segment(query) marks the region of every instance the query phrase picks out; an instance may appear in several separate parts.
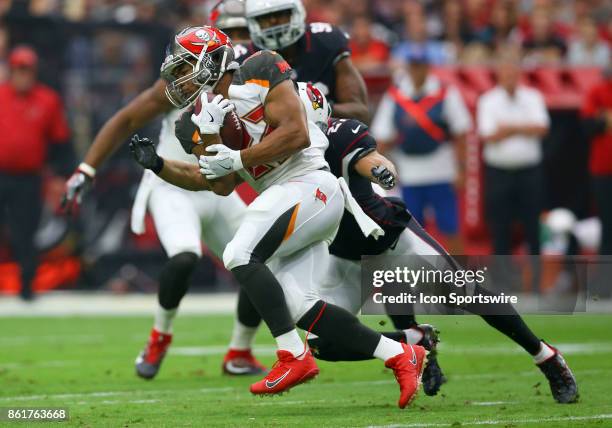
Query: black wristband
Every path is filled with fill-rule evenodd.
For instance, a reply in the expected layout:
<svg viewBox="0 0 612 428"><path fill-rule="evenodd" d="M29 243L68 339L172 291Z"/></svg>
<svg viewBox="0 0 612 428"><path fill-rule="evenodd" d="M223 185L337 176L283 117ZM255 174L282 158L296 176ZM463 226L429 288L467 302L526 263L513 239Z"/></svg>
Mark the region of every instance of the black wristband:
<svg viewBox="0 0 612 428"><path fill-rule="evenodd" d="M164 161L162 157L158 156L157 156L155 164L151 169L157 176L161 171L162 170L164 165Z"/></svg>

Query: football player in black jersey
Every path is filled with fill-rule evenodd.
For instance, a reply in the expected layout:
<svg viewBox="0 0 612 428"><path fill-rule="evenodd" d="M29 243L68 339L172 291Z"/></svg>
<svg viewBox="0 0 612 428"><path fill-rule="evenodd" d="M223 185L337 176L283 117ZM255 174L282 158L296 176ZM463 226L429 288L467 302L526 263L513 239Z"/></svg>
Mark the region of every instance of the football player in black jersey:
<svg viewBox="0 0 612 428"><path fill-rule="evenodd" d="M351 61L347 35L340 29L328 23L317 22L306 24L306 13L300 0L246 0L246 16L252 43L236 47L236 52L244 54L237 58L238 63L258 49L267 49L278 51L291 66L295 73L294 80L311 83L327 97L332 107L332 116L342 118L356 118L368 124L370 120L366 88L363 79Z"/></svg>
<svg viewBox="0 0 612 428"><path fill-rule="evenodd" d="M392 163L377 152L376 140L368 133L368 126L356 119L334 119L329 121L325 115L326 109L317 108L317 101L311 109L309 102L304 102L309 119L326 129L329 143L325 156L332 173L338 177L344 177L352 194L364 211L383 228L386 234L377 240L359 233L359 227L351 214L345 211L337 234L329 249L332 256L330 273L320 293L325 300L357 313L361 307L360 272L361 255L422 256L424 265L432 262L431 256L442 256L450 269L460 269L459 265L411 216L401 199L389 197L382 197L373 190L372 183L378 184L384 189L391 189L395 184L395 169ZM535 336L510 304L499 303L495 305L490 304L485 312L482 304L464 305L462 309L481 316L488 324L510 338L532 355L538 367L547 378L554 399L562 404L576 401L578 394L575 378L560 352ZM315 338L308 341L315 357L332 361L361 360L370 358L341 348L337 344ZM418 330L401 330L382 334L395 340L416 343L426 347L431 346L436 339L435 331L421 324L422 337L415 336ZM429 357L434 363L423 374L423 386L427 395L435 395L440 387L442 375L433 352ZM477 285L468 292L485 296L495 294ZM403 317L417 326L412 314ZM391 317L395 322L398 317Z"/></svg>

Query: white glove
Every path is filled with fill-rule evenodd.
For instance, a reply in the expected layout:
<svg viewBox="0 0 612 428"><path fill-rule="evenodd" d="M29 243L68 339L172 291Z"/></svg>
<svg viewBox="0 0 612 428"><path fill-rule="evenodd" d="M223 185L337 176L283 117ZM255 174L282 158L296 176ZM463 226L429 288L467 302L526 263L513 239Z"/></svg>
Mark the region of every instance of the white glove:
<svg viewBox="0 0 612 428"><path fill-rule="evenodd" d="M220 129L223 125L224 118L227 112L234 110L234 106L229 100L224 99L222 95L217 95L213 100L209 102L207 93L201 93L200 98L201 104L202 106L199 114L192 114L191 119L194 124L198 126L201 134L219 134Z"/></svg>
<svg viewBox="0 0 612 428"><path fill-rule="evenodd" d="M224 176L236 171L243 169L240 151L231 149L223 144L215 144L206 148L206 152L215 153L217 154L213 156L200 156L199 162L200 168L200 173L208 179L216 179Z"/></svg>

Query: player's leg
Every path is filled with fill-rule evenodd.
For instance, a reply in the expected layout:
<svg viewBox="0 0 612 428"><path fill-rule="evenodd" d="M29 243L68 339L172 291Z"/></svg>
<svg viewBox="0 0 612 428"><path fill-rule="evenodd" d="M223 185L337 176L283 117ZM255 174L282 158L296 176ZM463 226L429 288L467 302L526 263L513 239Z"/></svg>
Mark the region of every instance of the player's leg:
<svg viewBox="0 0 612 428"><path fill-rule="evenodd" d="M158 373L161 363L172 340L172 325L181 300L187 292L191 275L201 255L200 230L200 220L187 191L182 190L164 183L157 183L149 196L149 209L154 220L158 236L169 258L162 268L159 277L158 304L155 315L154 324L148 343L145 349L136 360L136 371L139 376L150 380Z"/></svg>
<svg viewBox="0 0 612 428"><path fill-rule="evenodd" d="M572 373L560 353L554 348L538 338L529 328L511 304L507 303L483 304L474 303L463 307L467 311L479 315L491 326L508 337L528 352L533 357L535 362L547 377L554 397L559 403L574 402L578 396L576 383ZM459 268L458 263L416 222L411 221L408 226L408 242L415 246L415 250L420 253L431 252L438 254L447 262L449 267L455 269ZM474 295L496 295L477 284L471 291ZM464 287L465 291L471 287Z"/></svg>
<svg viewBox="0 0 612 428"><path fill-rule="evenodd" d="M245 214L247 206L236 192L226 197L216 195L211 192L201 192L193 194L192 199L201 219L202 225L202 236L205 244L213 254L222 259L224 249L234 236ZM232 375L255 375L264 373L267 369L254 357L251 351L253 340L262 318L240 289L232 335L228 351L224 357L222 364L222 369L224 373Z"/></svg>
<svg viewBox="0 0 612 428"><path fill-rule="evenodd" d="M279 360L272 372L274 374L288 365L292 366L291 374L278 379L264 379L270 386L263 392L276 393L288 389L318 374L318 370L309 353L305 353L305 348L295 327L295 323L288 309L283 288L267 264L269 260L282 244L290 238L296 227L298 212L305 213L301 207L301 190L286 183L282 185L274 185L267 189L248 206L245 216L234 237L225 249L223 258L226 268L232 272L254 308L262 316L277 344ZM320 200L319 210L325 209L325 204Z"/></svg>
<svg viewBox="0 0 612 428"><path fill-rule="evenodd" d="M269 262L279 278L268 269L268 273L281 289L291 321L296 320L298 326L331 341L336 341L348 349L372 355L385 361L386 365L394 370L401 389L399 407L404 407L416 394L426 350L418 346L412 347L400 344L360 324L356 317L340 307L325 303L319 298L320 276L325 275L328 255L327 244L337 229L344 210L344 199L335 178L328 173L320 172L301 177L299 182L291 182L268 189L249 208L246 217L235 238L254 240L245 246L234 240L226 249L224 260L229 267L235 264L252 268L252 260L262 260L262 255L273 254L275 258ZM310 352L292 353L290 349L283 349L264 309L270 309L257 299L269 300L270 295L255 293L247 286L258 283L269 290L271 283L263 284L251 276L245 287L248 295L270 328L281 349L278 353L279 361L265 379L251 386L251 391L256 394L280 392L317 375L318 370ZM263 219L270 210L286 209L284 203L294 207L286 216L290 218L282 224L275 215L274 225L283 224L280 230L269 229ZM272 248L270 230L274 231L276 242ZM260 230L264 232L263 240L257 235Z"/></svg>
<svg viewBox="0 0 612 428"><path fill-rule="evenodd" d="M423 380L424 390L427 395L435 395L445 380L437 359L438 332L433 326L426 324L417 325L412 309L406 307L403 313L390 316L395 324L398 320L405 323L405 328L395 326L398 330L381 333L387 337L399 342L422 346L429 351L429 357L423 373ZM333 303L350 311L355 314L359 311L363 303L361 289L361 268L359 262L339 258L334 256L330 256L330 268L324 280L321 290L321 294L326 302ZM351 351L342 347L338 343L329 341L317 337L309 340L309 344L317 358L330 361L353 361L371 359L372 355ZM414 246L420 242L410 242L410 233L405 231L394 246L384 253L388 255L397 256L410 254L414 255L418 249L424 253L435 254L429 247L422 245L420 249Z"/></svg>
<svg viewBox="0 0 612 428"><path fill-rule="evenodd" d="M320 242L279 260L280 269L274 270L283 286L290 312L298 320L297 325L308 332L307 337L311 334L317 335L324 341L335 345L353 355L362 355L366 358L377 358L383 360L386 366L393 369L400 387L401 393L398 404L402 409L415 397L419 382L426 350L419 346L403 345L380 334L362 325L353 314L342 308L322 300L319 292L320 284L326 275L326 266L329 256L327 243ZM276 379L282 371L275 373L274 368L269 379ZM252 386L257 388L266 385L262 382Z"/></svg>

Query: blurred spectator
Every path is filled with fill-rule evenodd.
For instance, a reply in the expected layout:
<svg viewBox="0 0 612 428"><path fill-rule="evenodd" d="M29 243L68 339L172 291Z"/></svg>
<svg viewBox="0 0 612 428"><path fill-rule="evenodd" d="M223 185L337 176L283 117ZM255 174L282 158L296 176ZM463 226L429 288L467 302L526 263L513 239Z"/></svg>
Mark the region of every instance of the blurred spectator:
<svg viewBox="0 0 612 428"><path fill-rule="evenodd" d="M67 175L72 163L68 141L69 133L59 95L50 88L37 82L37 55L31 48L23 46L14 49L9 56L10 73L8 82L0 85L0 213L3 223L8 226L10 247L14 258L21 268L21 297L29 301L32 297L32 283L38 263L34 237L39 221L42 207L41 186L41 172L50 156L58 155L66 159L63 172Z"/></svg>
<svg viewBox="0 0 612 428"><path fill-rule="evenodd" d="M514 41L518 41L517 26L517 18L516 3L511 0L499 0L494 4L491 14L490 22L475 34L475 40L485 45L494 51L498 46L502 46Z"/></svg>
<svg viewBox="0 0 612 428"><path fill-rule="evenodd" d="M541 7L533 10L530 16L530 25L529 32L523 42L523 47L525 50L526 60L533 63L557 63L562 60L566 50L566 42L555 32L551 16L551 11L547 8Z"/></svg>
<svg viewBox="0 0 612 428"><path fill-rule="evenodd" d="M612 66L604 72L605 80L591 89L585 98L581 113L584 121L585 129L590 140L591 144L589 169L592 177L594 194L602 227L602 236L599 253L606 255L612 255Z"/></svg>
<svg viewBox="0 0 612 428"><path fill-rule="evenodd" d="M593 19L589 17L584 17L579 24L577 35L570 44L568 54L568 61L571 65L590 66L598 66L604 68L610 63L610 50L608 45L599 38L598 29Z"/></svg>
<svg viewBox="0 0 612 428"><path fill-rule="evenodd" d="M401 67L402 64L413 49L424 49L430 62L435 65L449 64L454 60L456 53L452 46L440 41L430 39L428 35L426 24L427 20L423 8L420 3L410 2L410 7L405 7L406 12L405 17L405 40L394 49L392 53L395 63L395 67Z"/></svg>
<svg viewBox="0 0 612 428"><path fill-rule="evenodd" d="M541 169L542 157L541 139L548 131L550 121L543 97L539 91L519 84L521 69L517 58L513 56L503 56L497 65L497 86L483 94L478 101L477 110L478 131L485 144L483 155L486 168L485 175L485 196L487 211L487 219L492 233L494 254L499 255L511 255L511 240L513 220L518 220L522 223L531 254L540 254L539 221L542 203L542 173Z"/></svg>
<svg viewBox="0 0 612 428"><path fill-rule="evenodd" d="M372 30L372 21L366 16L361 16L354 19L351 34L350 47L352 54L352 60L358 69L363 73L379 70L387 65L389 57L389 48L386 43L373 37Z"/></svg>
<svg viewBox="0 0 612 428"><path fill-rule="evenodd" d="M442 14L442 32L439 37L439 40L444 40L452 43L457 51L460 51L463 45L472 41L473 36L472 29L469 27L461 2L452 0L446 0L443 5Z"/></svg>
<svg viewBox="0 0 612 428"><path fill-rule="evenodd" d="M397 143L398 149L392 154L398 168L404 200L416 220L423 224L426 210L433 209L437 227L446 237L449 248L453 254L462 254L462 248L458 232L458 214L457 201L453 183L458 178L457 165L453 148L449 141L454 140L462 148L465 135L472 127L471 117L458 90L445 85L430 72L429 59L426 52L415 48L408 55L409 67L399 72L394 84L385 94L380 104L372 125L372 133L385 151Z"/></svg>

